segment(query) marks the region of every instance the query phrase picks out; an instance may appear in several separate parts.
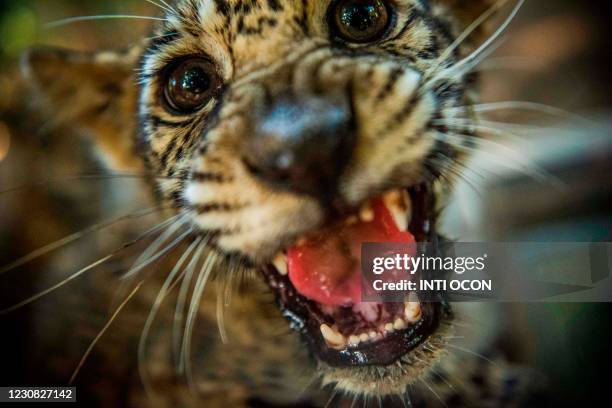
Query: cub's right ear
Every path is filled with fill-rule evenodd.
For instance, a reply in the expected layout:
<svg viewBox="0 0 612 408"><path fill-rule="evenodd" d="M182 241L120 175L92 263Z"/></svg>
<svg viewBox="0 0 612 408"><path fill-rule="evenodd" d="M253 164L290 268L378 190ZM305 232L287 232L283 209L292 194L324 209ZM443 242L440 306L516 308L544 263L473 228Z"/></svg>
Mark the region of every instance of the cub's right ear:
<svg viewBox="0 0 612 408"><path fill-rule="evenodd" d="M38 48L26 52L22 58L22 71L26 81L31 87L36 100L47 115L51 126L70 126L84 130L93 136L102 155L109 167L118 170L131 170L140 169L142 165L136 153L135 142L137 107L137 90L134 75L140 53L138 49L131 49L124 52L107 51L96 53L86 53L54 48Z"/></svg>

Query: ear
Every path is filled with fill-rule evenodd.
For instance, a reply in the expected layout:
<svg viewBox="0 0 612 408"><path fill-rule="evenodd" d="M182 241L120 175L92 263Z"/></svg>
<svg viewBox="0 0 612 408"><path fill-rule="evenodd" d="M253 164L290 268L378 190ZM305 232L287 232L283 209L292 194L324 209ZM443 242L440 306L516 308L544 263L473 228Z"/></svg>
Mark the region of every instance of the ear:
<svg viewBox="0 0 612 408"><path fill-rule="evenodd" d="M139 53L135 48L122 53L105 51L100 53L90 54L58 49L32 49L23 56L22 65L25 78L32 87L48 116L51 125L75 127L93 136L104 161L115 170L128 171L141 170L143 165L137 153L136 144L137 90L134 75Z"/></svg>

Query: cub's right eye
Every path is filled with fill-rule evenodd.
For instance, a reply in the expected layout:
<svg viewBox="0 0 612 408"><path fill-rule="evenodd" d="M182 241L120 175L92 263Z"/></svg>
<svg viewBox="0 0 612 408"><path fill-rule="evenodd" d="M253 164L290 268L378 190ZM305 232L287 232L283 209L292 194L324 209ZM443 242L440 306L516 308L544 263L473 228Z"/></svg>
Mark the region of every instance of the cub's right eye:
<svg viewBox="0 0 612 408"><path fill-rule="evenodd" d="M209 60L202 58L191 58L182 61L174 66L169 68L164 79L163 90L163 96L166 106L176 113L183 114L193 113L204 106L215 94L221 86L221 81L215 67Z"/></svg>
<svg viewBox="0 0 612 408"><path fill-rule="evenodd" d="M379 0L337 0L331 4L329 19L333 30L337 36L346 41L353 43L368 43L382 38L386 32L392 20L393 11L387 1Z"/></svg>

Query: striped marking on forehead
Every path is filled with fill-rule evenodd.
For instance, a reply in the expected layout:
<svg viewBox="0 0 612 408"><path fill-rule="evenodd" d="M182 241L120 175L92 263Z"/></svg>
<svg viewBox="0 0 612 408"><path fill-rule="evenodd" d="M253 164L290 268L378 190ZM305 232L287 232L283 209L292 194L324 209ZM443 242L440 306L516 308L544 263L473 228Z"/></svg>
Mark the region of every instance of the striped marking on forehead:
<svg viewBox="0 0 612 408"><path fill-rule="evenodd" d="M256 14L264 14L269 15L281 12L285 9L281 0L236 0L232 1L224 0L186 0L178 4L179 17L179 24L192 23L199 23L204 25L215 24L221 19L226 25L225 27L231 26L229 20L234 20L239 24L246 17Z"/></svg>

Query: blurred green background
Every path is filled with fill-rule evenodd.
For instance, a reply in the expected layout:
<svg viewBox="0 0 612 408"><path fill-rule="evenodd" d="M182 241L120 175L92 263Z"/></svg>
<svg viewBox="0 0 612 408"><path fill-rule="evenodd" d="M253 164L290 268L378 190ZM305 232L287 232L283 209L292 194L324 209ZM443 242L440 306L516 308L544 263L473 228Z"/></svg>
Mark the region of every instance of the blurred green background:
<svg viewBox="0 0 612 408"><path fill-rule="evenodd" d="M1 0L0 5L0 48L4 59L18 56L21 51L31 45L43 43L69 47L77 49L112 48L135 41L147 32L149 25L147 21L111 19L70 24L65 26L53 28L46 28L45 24L71 17L90 15L117 14L152 16L157 14L157 8L143 0L82 0L78 1L64 0Z"/></svg>

